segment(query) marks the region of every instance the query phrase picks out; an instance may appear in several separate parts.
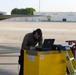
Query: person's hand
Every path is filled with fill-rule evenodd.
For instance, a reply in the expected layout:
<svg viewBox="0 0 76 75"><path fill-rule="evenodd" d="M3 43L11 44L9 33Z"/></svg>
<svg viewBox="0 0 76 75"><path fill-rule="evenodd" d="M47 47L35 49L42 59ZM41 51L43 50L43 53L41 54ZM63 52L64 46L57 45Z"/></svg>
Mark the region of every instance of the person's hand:
<svg viewBox="0 0 76 75"><path fill-rule="evenodd" d="M31 50L35 50L35 47L31 46L30 49Z"/></svg>

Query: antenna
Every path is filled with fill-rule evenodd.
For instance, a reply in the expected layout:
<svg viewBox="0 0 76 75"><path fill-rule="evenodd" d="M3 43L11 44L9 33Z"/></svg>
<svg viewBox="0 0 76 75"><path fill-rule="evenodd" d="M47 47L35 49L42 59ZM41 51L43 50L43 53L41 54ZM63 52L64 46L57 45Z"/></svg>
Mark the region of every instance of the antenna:
<svg viewBox="0 0 76 75"><path fill-rule="evenodd" d="M40 11L40 0L39 1L39 13Z"/></svg>

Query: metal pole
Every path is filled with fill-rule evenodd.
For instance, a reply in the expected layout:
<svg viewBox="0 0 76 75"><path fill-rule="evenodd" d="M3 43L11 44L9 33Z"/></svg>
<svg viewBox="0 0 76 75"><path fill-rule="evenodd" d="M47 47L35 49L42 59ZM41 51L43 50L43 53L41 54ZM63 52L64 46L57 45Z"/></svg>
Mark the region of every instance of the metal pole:
<svg viewBox="0 0 76 75"><path fill-rule="evenodd" d="M39 1L39 13L40 11L40 0Z"/></svg>

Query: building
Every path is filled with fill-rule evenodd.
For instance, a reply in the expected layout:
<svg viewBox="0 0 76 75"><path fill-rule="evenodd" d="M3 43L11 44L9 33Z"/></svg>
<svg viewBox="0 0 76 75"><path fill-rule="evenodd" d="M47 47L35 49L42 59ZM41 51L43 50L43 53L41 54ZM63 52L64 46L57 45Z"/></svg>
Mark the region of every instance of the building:
<svg viewBox="0 0 76 75"><path fill-rule="evenodd" d="M39 15L44 16L43 21L55 21L58 22L56 21L60 22L64 22L62 21L67 22L76 22L76 12L34 12L34 15ZM42 20L42 19L41 18L41 20Z"/></svg>
<svg viewBox="0 0 76 75"><path fill-rule="evenodd" d="M4 12L0 11L0 15L6 15L6 12Z"/></svg>
<svg viewBox="0 0 76 75"><path fill-rule="evenodd" d="M76 12L34 12L34 15L29 16L27 15L4 15L0 16L1 20L4 19L6 20L4 21L12 21L25 22L76 22ZM4 13L0 13L2 14L6 14L5 11Z"/></svg>

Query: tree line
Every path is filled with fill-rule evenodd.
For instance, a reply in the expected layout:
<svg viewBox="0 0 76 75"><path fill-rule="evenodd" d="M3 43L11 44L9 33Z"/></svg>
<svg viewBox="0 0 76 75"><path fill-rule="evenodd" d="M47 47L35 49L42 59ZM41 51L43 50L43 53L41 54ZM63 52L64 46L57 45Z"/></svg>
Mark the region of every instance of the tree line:
<svg viewBox="0 0 76 75"><path fill-rule="evenodd" d="M11 14L22 15L33 15L34 13L34 11L37 11L33 8L26 8L22 9L24 8L18 9L19 8L14 8L11 12Z"/></svg>

